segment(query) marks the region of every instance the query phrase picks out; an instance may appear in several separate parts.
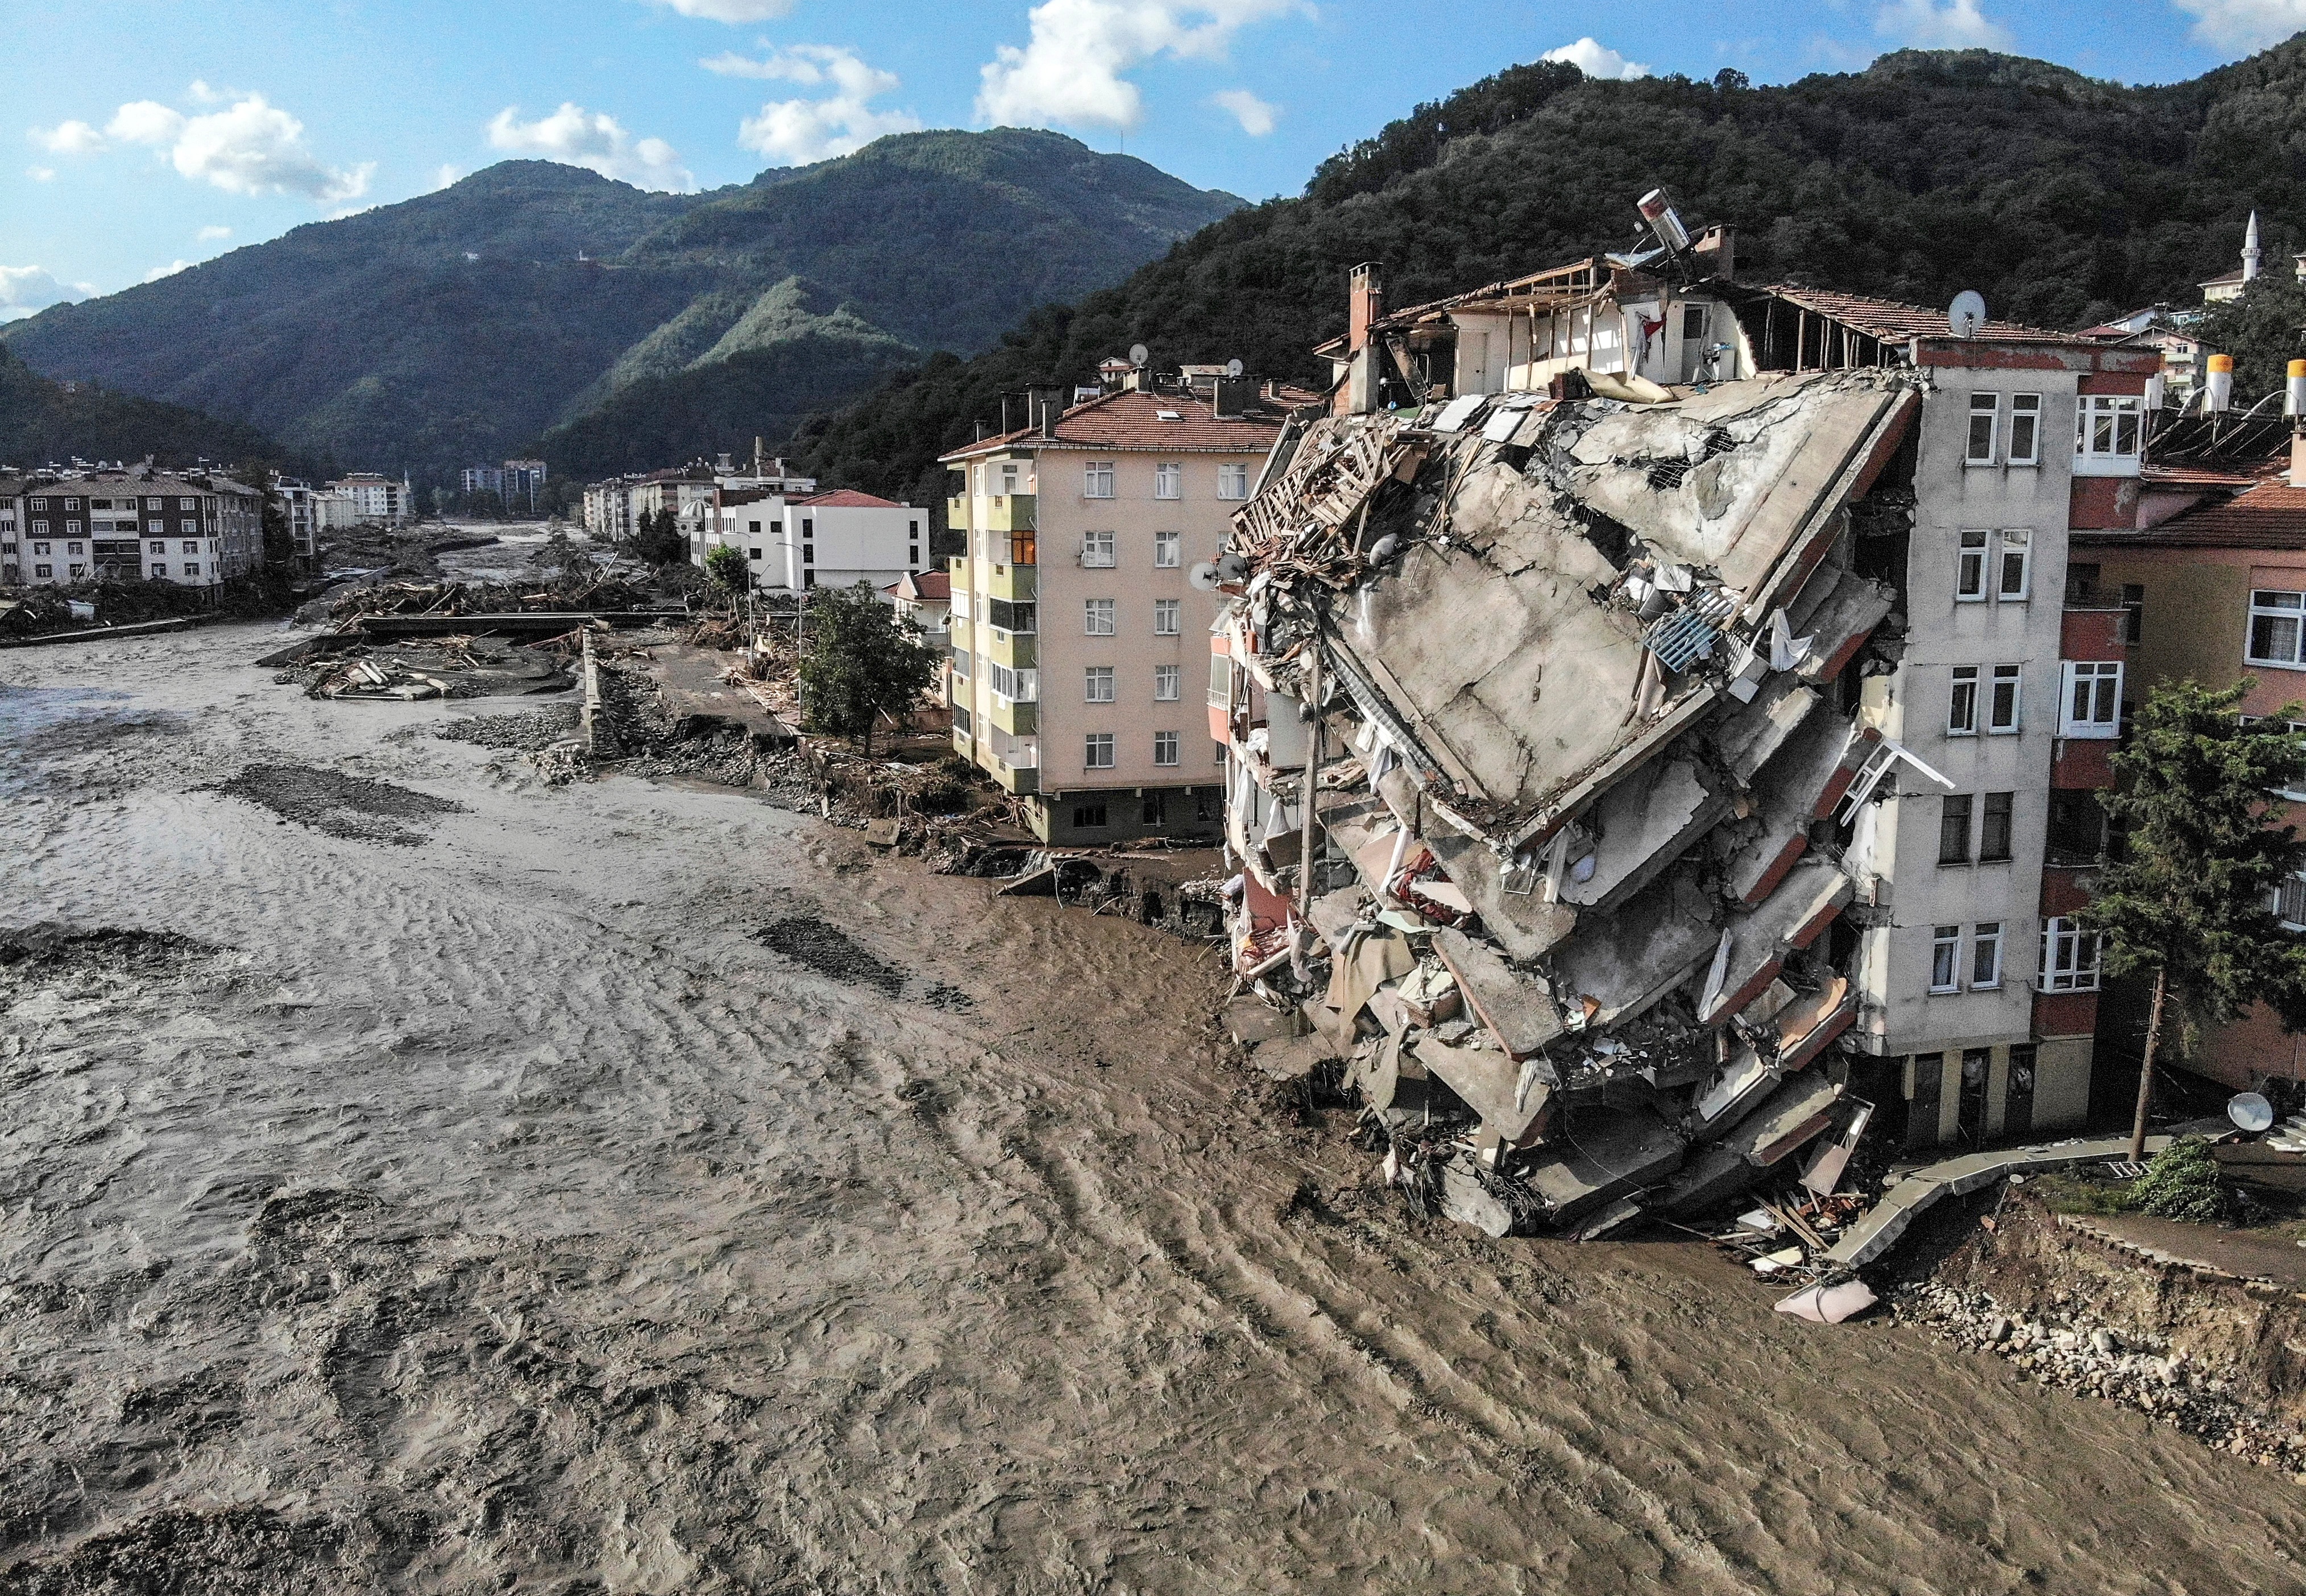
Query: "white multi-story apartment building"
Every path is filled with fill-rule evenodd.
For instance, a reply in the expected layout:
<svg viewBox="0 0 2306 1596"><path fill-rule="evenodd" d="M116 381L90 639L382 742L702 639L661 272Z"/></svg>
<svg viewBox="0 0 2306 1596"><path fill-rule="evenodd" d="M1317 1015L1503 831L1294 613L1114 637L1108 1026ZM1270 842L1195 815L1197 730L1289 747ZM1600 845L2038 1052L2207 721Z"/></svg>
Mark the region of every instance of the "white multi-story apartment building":
<svg viewBox="0 0 2306 1596"><path fill-rule="evenodd" d="M356 473L326 484L327 508L320 512L327 526L337 527L368 523L399 525L415 514L414 496L406 477L397 482L374 473Z"/></svg>
<svg viewBox="0 0 2306 1596"><path fill-rule="evenodd" d="M746 556L755 590L791 593L864 583L883 588L923 568L928 516L921 509L852 490L793 494L787 484L722 486L716 504L699 516L691 558L701 566L715 547L734 547Z"/></svg>
<svg viewBox="0 0 2306 1596"><path fill-rule="evenodd" d="M264 563L261 491L208 473L175 474L137 470L36 475L0 486L14 494L0 510L0 582L34 585L63 585L98 579L161 580L207 588L252 573Z"/></svg>

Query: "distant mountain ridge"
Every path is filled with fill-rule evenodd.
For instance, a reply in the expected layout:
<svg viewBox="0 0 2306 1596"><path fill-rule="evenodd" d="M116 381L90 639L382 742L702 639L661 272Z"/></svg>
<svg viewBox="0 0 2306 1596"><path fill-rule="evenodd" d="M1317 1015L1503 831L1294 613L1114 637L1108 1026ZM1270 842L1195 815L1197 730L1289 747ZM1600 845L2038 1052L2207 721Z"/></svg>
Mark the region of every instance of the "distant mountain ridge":
<svg viewBox="0 0 2306 1596"><path fill-rule="evenodd" d="M316 463L290 455L256 429L161 402L114 392L90 383L66 384L38 375L0 345L0 468L30 470L50 463L67 463L74 457L134 462L151 455L162 468L191 466L201 460L247 467L284 466L293 472L316 470Z"/></svg>
<svg viewBox="0 0 2306 1596"><path fill-rule="evenodd" d="M557 425L577 422L637 382L698 373L697 395L742 396L757 414L733 423L763 433L861 390L892 367L935 348L974 354L1030 310L1109 285L1241 202L1050 132L998 129L894 135L837 160L764 173L750 183L695 195L649 193L577 168L535 161L508 161L421 198L292 232L124 293L52 309L0 329L0 338L32 368L194 407L265 430L287 446L376 468L439 475L529 446ZM731 385L714 368L781 348L783 354ZM599 429L560 434L563 468L588 470L564 445ZM756 390L772 367L790 402Z"/></svg>

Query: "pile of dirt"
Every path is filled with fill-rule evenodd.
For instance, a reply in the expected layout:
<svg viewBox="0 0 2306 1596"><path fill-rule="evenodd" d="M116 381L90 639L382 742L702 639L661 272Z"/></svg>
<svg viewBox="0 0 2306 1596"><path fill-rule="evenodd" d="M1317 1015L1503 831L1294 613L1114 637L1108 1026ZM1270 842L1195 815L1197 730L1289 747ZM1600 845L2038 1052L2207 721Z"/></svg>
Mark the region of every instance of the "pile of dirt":
<svg viewBox="0 0 2306 1596"><path fill-rule="evenodd" d="M96 972L122 977L149 977L167 974L190 962L210 956L219 950L198 940L167 932L107 926L84 929L49 921L13 929L0 929L0 983L48 981Z"/></svg>
<svg viewBox="0 0 2306 1596"><path fill-rule="evenodd" d="M0 1589L13 1596L272 1596L346 1588L326 1575L340 1569L341 1534L323 1519L298 1523L267 1507L240 1506L209 1512L170 1510L148 1515L119 1531L90 1537L55 1559L25 1558L0 1568Z"/></svg>
<svg viewBox="0 0 2306 1596"><path fill-rule="evenodd" d="M656 684L644 671L602 661L597 670L606 745L614 748L623 773L645 776L689 776L732 787L750 786L784 759L756 746L750 734L739 728L722 728L705 735L685 734L663 705Z"/></svg>
<svg viewBox="0 0 2306 1596"><path fill-rule="evenodd" d="M575 704L552 706L527 712L470 717L446 722L431 729L435 738L471 743L486 747L539 753L574 735L578 724L578 713Z"/></svg>
<svg viewBox="0 0 2306 1596"><path fill-rule="evenodd" d="M462 804L389 783L346 775L339 772L301 765L252 765L230 780L200 790L216 791L252 801L284 818L339 838L406 846L422 845L429 836L396 823L428 820L441 815L465 812Z"/></svg>
<svg viewBox="0 0 2306 1596"><path fill-rule="evenodd" d="M771 951L816 973L843 983L868 986L893 998L902 994L907 979L904 972L877 957L841 929L815 917L788 917L759 928L753 935ZM950 1000L939 1001L935 994L931 998L938 1007L950 1007Z"/></svg>

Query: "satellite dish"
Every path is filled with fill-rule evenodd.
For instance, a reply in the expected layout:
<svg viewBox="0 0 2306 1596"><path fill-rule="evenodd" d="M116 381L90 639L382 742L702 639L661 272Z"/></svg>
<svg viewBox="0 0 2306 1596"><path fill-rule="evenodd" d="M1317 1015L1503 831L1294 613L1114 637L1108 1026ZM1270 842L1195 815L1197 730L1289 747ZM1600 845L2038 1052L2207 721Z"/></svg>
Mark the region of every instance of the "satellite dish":
<svg viewBox="0 0 2306 1596"><path fill-rule="evenodd" d="M1243 373L1244 368L1243 362L1238 358L1234 358L1227 363L1226 371L1228 378L1239 379Z"/></svg>
<svg viewBox="0 0 2306 1596"><path fill-rule="evenodd" d="M1129 353L1132 364L1137 367L1144 367L1149 361L1150 352L1147 346L1141 343L1132 345Z"/></svg>
<svg viewBox="0 0 2306 1596"><path fill-rule="evenodd" d="M2227 1105L2228 1117L2240 1130L2253 1133L2267 1131L2273 1125L2275 1118L2271 1105L2264 1096L2254 1092L2244 1092L2232 1097Z"/></svg>
<svg viewBox="0 0 2306 1596"><path fill-rule="evenodd" d="M1987 309L1982 295L1975 291L1965 290L1956 295L1950 307L1948 314L1952 337L1966 339L1976 337L1987 320Z"/></svg>
<svg viewBox="0 0 2306 1596"><path fill-rule="evenodd" d="M1204 561L1194 564L1188 572L1188 580L1191 585L1200 591L1214 591L1219 585L1219 572L1216 562Z"/></svg>

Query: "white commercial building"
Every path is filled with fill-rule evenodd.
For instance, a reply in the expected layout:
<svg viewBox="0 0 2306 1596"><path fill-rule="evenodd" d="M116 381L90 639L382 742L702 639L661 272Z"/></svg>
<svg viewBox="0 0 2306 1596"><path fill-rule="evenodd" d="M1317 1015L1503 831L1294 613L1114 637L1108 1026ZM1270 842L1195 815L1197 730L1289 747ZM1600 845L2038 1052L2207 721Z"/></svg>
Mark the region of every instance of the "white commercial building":
<svg viewBox="0 0 2306 1596"><path fill-rule="evenodd" d="M737 547L746 555L756 590L795 592L865 582L880 590L921 569L927 551L927 511L850 489L798 496L764 488L725 488L692 542L692 558L702 566L714 547Z"/></svg>

